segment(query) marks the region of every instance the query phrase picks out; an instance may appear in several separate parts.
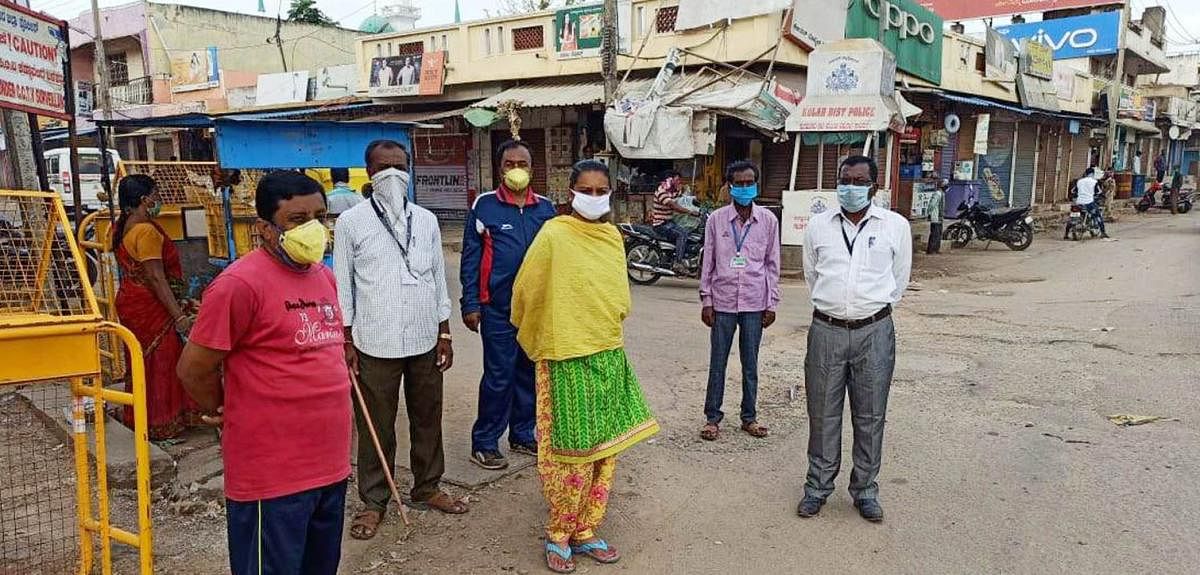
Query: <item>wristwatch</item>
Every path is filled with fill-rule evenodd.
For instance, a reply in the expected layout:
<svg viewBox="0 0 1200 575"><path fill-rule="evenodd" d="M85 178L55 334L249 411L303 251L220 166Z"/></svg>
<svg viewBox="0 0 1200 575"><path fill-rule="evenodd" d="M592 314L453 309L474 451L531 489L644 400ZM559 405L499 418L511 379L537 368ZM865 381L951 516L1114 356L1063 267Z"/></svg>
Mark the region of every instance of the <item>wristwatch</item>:
<svg viewBox="0 0 1200 575"><path fill-rule="evenodd" d="M438 337L441 341L442 340L449 342L453 342L453 336L449 333L440 333Z"/></svg>

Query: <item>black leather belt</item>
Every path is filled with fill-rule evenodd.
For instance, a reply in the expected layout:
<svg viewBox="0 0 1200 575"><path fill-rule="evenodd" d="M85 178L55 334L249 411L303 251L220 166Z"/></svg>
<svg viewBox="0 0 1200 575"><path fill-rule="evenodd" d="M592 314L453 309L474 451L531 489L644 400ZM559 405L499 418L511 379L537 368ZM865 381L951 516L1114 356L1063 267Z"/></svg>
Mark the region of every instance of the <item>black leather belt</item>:
<svg viewBox="0 0 1200 575"><path fill-rule="evenodd" d="M865 318L853 320L848 320L835 318L815 309L813 315L814 318L839 328L845 328L853 330L868 326L888 317L892 314L892 308L890 304L871 316Z"/></svg>

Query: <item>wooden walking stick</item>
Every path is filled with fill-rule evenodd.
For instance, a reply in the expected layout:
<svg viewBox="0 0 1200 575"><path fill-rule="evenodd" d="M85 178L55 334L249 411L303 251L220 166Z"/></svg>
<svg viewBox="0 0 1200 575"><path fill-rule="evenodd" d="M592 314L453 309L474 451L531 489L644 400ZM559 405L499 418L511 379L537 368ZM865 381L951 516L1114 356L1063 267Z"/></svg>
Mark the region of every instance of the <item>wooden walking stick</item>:
<svg viewBox="0 0 1200 575"><path fill-rule="evenodd" d="M349 376L365 422L370 434L377 454L380 460L384 474L392 494L399 507L399 513L405 526L411 525L406 508L400 496L391 471L393 463L388 461L383 451L374 425L371 419L355 373L351 371Z"/></svg>

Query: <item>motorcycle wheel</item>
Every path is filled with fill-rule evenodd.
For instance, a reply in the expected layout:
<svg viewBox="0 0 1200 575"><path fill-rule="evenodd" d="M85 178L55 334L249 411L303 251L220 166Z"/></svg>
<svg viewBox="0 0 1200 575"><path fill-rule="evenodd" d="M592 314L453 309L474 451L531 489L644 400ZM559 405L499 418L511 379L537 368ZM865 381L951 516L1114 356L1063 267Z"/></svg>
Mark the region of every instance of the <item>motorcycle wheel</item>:
<svg viewBox="0 0 1200 575"><path fill-rule="evenodd" d="M1139 213L1144 213L1150 208L1150 204L1144 203L1139 202L1139 203L1135 205L1135 210Z"/></svg>
<svg viewBox="0 0 1200 575"><path fill-rule="evenodd" d="M1031 245L1033 237L1033 228L1028 224L1022 222L1015 226L1010 232L1009 241L1005 242L1006 246L1013 251L1022 251L1026 249Z"/></svg>
<svg viewBox="0 0 1200 575"><path fill-rule="evenodd" d="M628 264L638 263L660 268L665 259L659 248L643 242L638 242L631 245L627 253L627 260ZM657 273L634 269L629 267L627 273L629 280L638 285L652 285L660 279L661 275Z"/></svg>
<svg viewBox="0 0 1200 575"><path fill-rule="evenodd" d="M1183 214L1189 212L1192 207L1192 203L1186 202L1187 203L1182 203L1177 206L1178 213Z"/></svg>
<svg viewBox="0 0 1200 575"><path fill-rule="evenodd" d="M943 239L951 242L952 248L962 248L968 245L973 235L971 229L964 225L955 223L948 227L943 234Z"/></svg>

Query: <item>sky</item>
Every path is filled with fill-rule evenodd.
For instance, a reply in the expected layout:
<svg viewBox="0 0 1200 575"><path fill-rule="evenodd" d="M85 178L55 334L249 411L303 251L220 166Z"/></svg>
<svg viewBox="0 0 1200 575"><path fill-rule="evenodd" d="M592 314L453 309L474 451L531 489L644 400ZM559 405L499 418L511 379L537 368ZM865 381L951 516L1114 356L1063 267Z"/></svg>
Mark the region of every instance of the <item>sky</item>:
<svg viewBox="0 0 1200 575"><path fill-rule="evenodd" d="M1167 27L1168 52L1200 51L1200 12L1197 8L1198 0L1131 0L1134 20L1138 18L1146 6L1162 5L1168 8ZM331 18L350 28L357 28L361 21L372 14L377 5L387 4L387 0L317 0L317 5ZM453 22L454 2L450 0L412 0L422 11L422 17L417 27L435 26ZM91 0L31 0L31 8L65 19L71 18L89 9ZM177 3L228 11L257 13L258 0L161 0L167 3ZM459 0L463 21L485 18L488 14L495 15L502 0ZM288 0L265 0L268 15L274 15L278 9L286 15ZM969 23L967 32L982 34L983 23ZM123 4L129 0L98 0L101 7ZM1008 23L1008 18L997 18L994 25ZM1035 22L1037 15L1026 20Z"/></svg>

